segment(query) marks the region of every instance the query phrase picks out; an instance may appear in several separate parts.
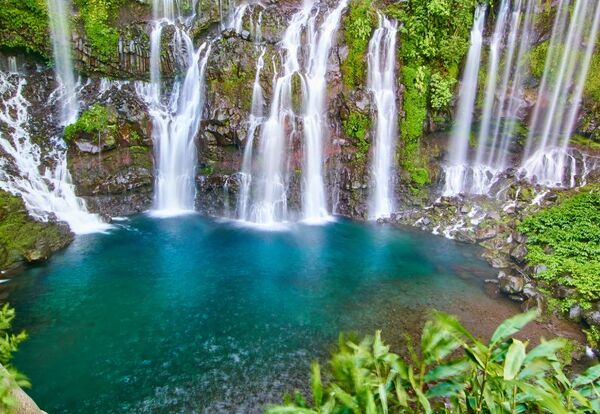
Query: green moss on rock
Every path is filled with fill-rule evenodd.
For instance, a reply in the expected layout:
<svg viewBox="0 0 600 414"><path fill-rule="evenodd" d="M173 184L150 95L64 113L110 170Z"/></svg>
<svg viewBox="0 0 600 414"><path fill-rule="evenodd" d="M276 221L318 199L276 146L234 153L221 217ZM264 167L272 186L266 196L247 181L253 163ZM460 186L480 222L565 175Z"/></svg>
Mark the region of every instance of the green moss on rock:
<svg viewBox="0 0 600 414"><path fill-rule="evenodd" d="M366 79L366 60L365 56L367 52L369 42L374 25L374 17L372 13L371 0L352 0L349 6L349 11L346 16L344 22L344 29L346 45L348 46L348 55L346 59L342 64L342 68L343 83L348 89L352 89L364 83Z"/></svg>
<svg viewBox="0 0 600 414"><path fill-rule="evenodd" d="M88 40L92 48L99 58L105 60L110 60L118 57L118 50L119 32L112 24L118 13L119 8L123 5L124 0L75 0L80 12L80 18L82 23Z"/></svg>
<svg viewBox="0 0 600 414"><path fill-rule="evenodd" d="M47 259L50 254L66 246L72 240L73 236L66 226L50 223L44 223L36 221L29 216L21 198L0 190L0 269L4 269L23 261L35 261Z"/></svg>
<svg viewBox="0 0 600 414"><path fill-rule="evenodd" d="M48 59L50 55L48 20L45 0L3 0L0 5L0 47L5 48L15 48L38 54Z"/></svg>
<svg viewBox="0 0 600 414"><path fill-rule="evenodd" d="M76 122L66 127L64 136L66 141L70 142L77 138L84 139L97 143L100 139L107 145L114 145L116 142L116 137L117 119L115 114L105 106L99 104L95 104L83 113Z"/></svg>

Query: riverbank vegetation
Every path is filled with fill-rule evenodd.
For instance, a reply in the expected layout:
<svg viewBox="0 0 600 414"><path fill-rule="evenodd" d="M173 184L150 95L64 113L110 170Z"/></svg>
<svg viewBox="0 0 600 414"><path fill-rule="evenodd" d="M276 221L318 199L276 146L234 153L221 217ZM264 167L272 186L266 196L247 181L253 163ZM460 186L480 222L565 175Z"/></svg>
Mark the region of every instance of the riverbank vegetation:
<svg viewBox="0 0 600 414"><path fill-rule="evenodd" d="M312 363L311 398L307 399L299 393L287 399L284 405L267 408L267 414L368 413L505 413L544 412L558 414L596 412L600 411L600 364L569 380L558 354L568 346L566 340L558 338L548 341L542 339L539 345L532 347L527 343L515 338L516 334L537 316L533 311L507 319L497 328L489 342L485 343L476 338L454 318L442 313L435 313L423 328L419 351L407 340L407 360L392 351L382 340L380 332L359 342L341 336L338 348L331 357L329 368L323 377L319 363Z"/></svg>
<svg viewBox="0 0 600 414"><path fill-rule="evenodd" d="M600 186L585 188L586 191L567 198L557 205L538 214L527 217L520 226L520 231L527 235L528 259L531 265L536 266L536 278L544 284L547 290L553 292L557 306L563 311L567 312L576 305L588 311L600 297ZM556 294L561 290L563 294Z"/></svg>
<svg viewBox="0 0 600 414"><path fill-rule="evenodd" d="M0 412L9 414L14 412L16 408L16 400L12 392L19 387L29 387L30 384L26 377L14 368L11 364L12 357L17 350L20 343L27 339L27 334L23 331L16 334L11 330L12 324L15 317L15 311L6 304L0 309Z"/></svg>

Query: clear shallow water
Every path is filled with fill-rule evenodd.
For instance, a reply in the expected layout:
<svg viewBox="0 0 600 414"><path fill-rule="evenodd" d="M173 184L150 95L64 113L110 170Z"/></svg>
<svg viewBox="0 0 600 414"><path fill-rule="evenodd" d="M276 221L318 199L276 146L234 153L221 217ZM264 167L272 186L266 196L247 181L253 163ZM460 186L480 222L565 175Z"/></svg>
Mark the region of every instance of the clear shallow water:
<svg viewBox="0 0 600 414"><path fill-rule="evenodd" d="M516 309L484 295L482 279L494 276L493 270L477 258L477 250L427 234L342 221L322 227L298 226L287 232L263 232L193 215L167 219L136 217L107 234L80 236L68 249L43 266L32 268L12 281L9 300L17 310L18 327L27 329L30 335L14 362L35 384L29 393L48 413L177 412L259 412L262 404L279 401L283 393L301 386L306 380L310 360L325 357L339 331L355 330L366 334L383 327L385 336L392 339L416 328L430 307L470 316L472 324L479 325L487 316L495 322Z"/></svg>

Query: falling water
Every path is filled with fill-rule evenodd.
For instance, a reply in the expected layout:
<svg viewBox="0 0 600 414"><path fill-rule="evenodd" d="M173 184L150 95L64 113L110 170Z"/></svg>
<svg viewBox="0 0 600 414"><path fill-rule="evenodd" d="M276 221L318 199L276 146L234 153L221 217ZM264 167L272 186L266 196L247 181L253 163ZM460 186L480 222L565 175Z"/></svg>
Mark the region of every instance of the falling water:
<svg viewBox="0 0 600 414"><path fill-rule="evenodd" d="M76 196L67 165L66 152L61 140L55 140L52 144L55 148L45 159L39 146L32 141L28 131L30 117L28 111L30 104L22 94L27 82L14 76L8 76L0 71L0 100L3 106L0 110L0 122L3 126L4 133L0 133L0 147L6 157L0 159L0 188L13 194L21 196L31 216L39 220L47 222L54 216L59 220L68 223L73 232L81 234L105 230L110 227L97 216L87 213L84 201Z"/></svg>
<svg viewBox="0 0 600 414"><path fill-rule="evenodd" d="M568 146L575 124L600 25L600 3L596 0L576 0L573 8L570 0L561 0L558 7L538 98L530 126L521 172L530 180L548 186L574 186L574 179L565 180L565 172L570 169L573 177L574 159L568 152Z"/></svg>
<svg viewBox="0 0 600 414"><path fill-rule="evenodd" d="M385 16L379 14L379 26L374 33L369 45L368 62L368 86L373 96L377 114L375 122L375 138L372 171L375 179L375 185L370 208L370 217L374 219L382 217L389 217L393 210L393 190L392 175L393 169L392 164L397 138L397 121L395 57L396 44L397 22L388 20Z"/></svg>
<svg viewBox="0 0 600 414"><path fill-rule="evenodd" d="M313 14L308 23L309 55L308 68L305 78L305 113L303 119L305 141L304 158L303 218L307 222L318 223L332 219L327 209L327 203L323 175L323 154L324 138L328 136L326 123L327 119L326 101L327 89L326 79L328 58L341 18L342 13L347 5L347 0L342 0L336 8L327 15L321 27L317 30L316 21L318 13Z"/></svg>
<svg viewBox="0 0 600 414"><path fill-rule="evenodd" d="M149 111L153 121L153 137L155 144L156 164L156 175L154 209L156 214L162 216L170 216L194 211L196 190L195 175L197 163L197 153L195 143L203 110L205 93L204 76L211 46L205 43L196 50L188 33L176 25L173 42L177 60L185 70L185 78L175 82L169 98L163 96L161 89L160 63L161 53L160 46L163 25L175 24L174 20L180 16L178 4L172 0L154 0L154 17L160 19L155 21L151 38L151 84L137 84L138 94L144 98L149 105Z"/></svg>
<svg viewBox="0 0 600 414"><path fill-rule="evenodd" d="M444 195L455 195L464 191L469 171L467 163L467 155L476 96L485 17L486 5L479 5L475 12L474 26L471 32L471 38L467 61L461 84L457 114L457 119L452 131L450 143L449 165L446 169L446 179L444 191Z"/></svg>
<svg viewBox="0 0 600 414"><path fill-rule="evenodd" d="M61 125L67 125L74 122L77 118L79 107L76 91L76 84L71 56L71 48L69 24L68 21L70 13L70 0L47 0L53 50L55 69L61 91Z"/></svg>
<svg viewBox="0 0 600 414"><path fill-rule="evenodd" d="M281 41L284 59L283 64L283 70L279 77L274 78L273 96L268 119L264 123L261 131L259 149L259 166L255 183L255 196L250 211L250 221L256 224L269 227L287 220L287 207L286 184L284 166L284 157L288 134L295 134L296 121L292 103L292 83L294 78L300 71L299 55L302 42L302 29L306 25L312 5L306 3L304 8L293 15ZM291 132L286 129L292 128Z"/></svg>
<svg viewBox="0 0 600 414"><path fill-rule="evenodd" d="M243 157L242 168L240 175L241 186L238 207L238 219L245 221L249 220L248 209L252 180L252 161L254 140L257 129L263 121L264 109L264 100L263 91L260 82L260 78L261 72L264 66L264 56L267 48L262 47L257 63L256 72L253 86L252 103L251 111L248 124L248 129Z"/></svg>
<svg viewBox="0 0 600 414"><path fill-rule="evenodd" d="M319 28L316 21L320 11L313 1L305 1L302 8L293 15L281 41L282 71L274 77L273 97L268 117L262 127L259 146L259 159L256 177L253 181L252 201L248 221L267 227L276 225L287 220L287 192L285 161L285 151L290 139L298 134L298 123L302 121L304 133L303 218L308 223L321 223L330 219L325 195L323 175L323 154L324 138L327 134L325 101L327 89L326 85L327 61L343 11L347 4L347 0L342 0L339 5L325 16L322 24ZM294 111L294 94L301 93L303 113L299 114ZM299 83L300 91L295 88Z"/></svg>

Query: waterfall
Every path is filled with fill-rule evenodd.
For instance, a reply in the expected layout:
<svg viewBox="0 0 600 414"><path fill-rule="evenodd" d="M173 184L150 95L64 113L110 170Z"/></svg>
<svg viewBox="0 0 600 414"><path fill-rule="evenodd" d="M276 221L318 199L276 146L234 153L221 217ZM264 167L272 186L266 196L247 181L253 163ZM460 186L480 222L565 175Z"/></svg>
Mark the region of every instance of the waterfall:
<svg viewBox="0 0 600 414"><path fill-rule="evenodd" d="M328 212L323 175L323 156L324 138L328 136L326 99L327 93L326 75L329 55L343 12L347 5L347 0L341 0L337 7L327 15L320 28L316 27L317 12L309 19L307 32L309 53L308 67L305 77L305 95L303 124L305 141L304 153L303 202L303 217L306 222L319 223L332 219Z"/></svg>
<svg viewBox="0 0 600 414"><path fill-rule="evenodd" d="M596 0L576 0L573 5L571 0L560 0L553 28L543 76L530 126L524 156L520 170L528 180L552 187L557 186L575 186L574 179L565 180L565 171L570 169L573 177L573 158L568 152L569 141L573 132L592 56L597 39L600 22L600 3Z"/></svg>
<svg viewBox="0 0 600 414"><path fill-rule="evenodd" d="M375 187L372 197L369 216L374 219L382 217L389 217L393 210L393 199L392 166L397 138L396 72L395 70L396 62L395 56L396 46L397 22L388 20L384 15L379 14L379 26L374 33L369 45L368 60L368 87L372 94L377 114L374 124L375 128L374 134L375 138L373 156L372 169L375 180Z"/></svg>
<svg viewBox="0 0 600 414"><path fill-rule="evenodd" d="M153 121L153 138L155 146L156 172L154 204L154 214L161 216L171 216L193 211L195 206L197 153L195 139L198 132L203 111L205 98L204 75L211 48L206 42L196 50L189 34L174 23L180 17L178 4L171 0L154 0L154 17L161 20L155 20L151 37L150 84L145 85L138 83L136 86L138 93L149 104L149 112ZM162 29L164 25L175 25L173 44L178 62L185 70L184 80L177 79L169 96L165 98L161 91L161 48L160 50Z"/></svg>
<svg viewBox="0 0 600 414"><path fill-rule="evenodd" d="M58 83L60 84L61 120L61 125L67 125L74 122L77 118L79 107L76 91L76 84L71 55L71 48L69 24L70 10L70 0L47 0L49 19L53 49L54 61Z"/></svg>
<svg viewBox="0 0 600 414"><path fill-rule="evenodd" d="M241 185L238 206L238 219L245 221L249 220L248 211L248 206L250 199L250 195L252 180L252 161L254 141L255 135L258 128L263 122L264 108L264 98L262 88L260 84L260 75L264 65L264 56L267 48L262 47L257 62L255 77L253 85L252 104L248 125L248 130L246 138L241 172L240 173L240 179Z"/></svg>
<svg viewBox="0 0 600 414"><path fill-rule="evenodd" d="M0 110L0 123L3 127L0 133L0 148L6 157L0 158L0 188L15 195L21 196L31 216L45 222L50 221L54 215L58 220L67 222L73 232L81 234L106 230L110 227L96 215L87 213L84 201L76 196L67 166L66 151L62 140L56 139L51 144L55 149L44 158L41 148L31 140L28 130L30 117L28 111L30 104L22 94L27 81L14 75L10 75L0 72L0 100L3 106Z"/></svg>
<svg viewBox="0 0 600 414"><path fill-rule="evenodd" d="M474 23L471 33L469 50L465 69L461 83L461 87L457 112L457 118L454 124L450 140L449 165L446 169L446 179L444 191L444 195L454 195L464 192L469 171L467 163L467 156L476 97L479 70L482 45L486 6L481 5L476 8Z"/></svg>
<svg viewBox="0 0 600 414"><path fill-rule="evenodd" d="M249 207L248 221L266 227L274 226L288 219L287 192L286 148L292 138L299 134L299 124L302 123L304 135L304 165L302 190L303 218L308 223L321 223L331 218L327 210L323 176L323 153L324 139L327 135L326 116L326 79L328 58L343 11L347 4L347 0L342 0L337 7L325 15L321 25L317 26L317 18L320 14L320 9L311 1L305 1L302 8L293 15L281 41L282 71L275 74L273 81L273 97L268 116L262 126L258 148L258 159L256 173L252 180L252 192ZM300 93L301 108L295 107L294 102Z"/></svg>

